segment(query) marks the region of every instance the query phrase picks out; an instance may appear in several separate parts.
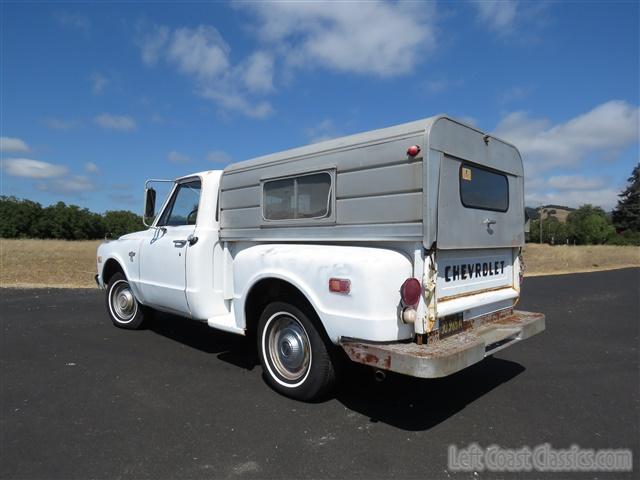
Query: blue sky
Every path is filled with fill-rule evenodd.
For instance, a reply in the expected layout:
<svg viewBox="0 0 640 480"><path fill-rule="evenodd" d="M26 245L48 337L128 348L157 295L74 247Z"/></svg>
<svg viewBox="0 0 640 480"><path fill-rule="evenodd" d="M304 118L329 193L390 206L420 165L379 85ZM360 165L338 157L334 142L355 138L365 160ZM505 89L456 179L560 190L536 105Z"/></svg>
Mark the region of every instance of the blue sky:
<svg viewBox="0 0 640 480"><path fill-rule="evenodd" d="M0 7L2 45L1 80L2 194L33 199L46 205L61 200L98 211L140 208L144 179L174 177L328 138L388 126L441 113L454 115L515 143L524 155L527 178L527 204L557 203L575 206L589 202L612 208L639 156L639 2L592 2L460 1L431 3L381 2L328 4L320 3L125 3L3 2Z"/></svg>

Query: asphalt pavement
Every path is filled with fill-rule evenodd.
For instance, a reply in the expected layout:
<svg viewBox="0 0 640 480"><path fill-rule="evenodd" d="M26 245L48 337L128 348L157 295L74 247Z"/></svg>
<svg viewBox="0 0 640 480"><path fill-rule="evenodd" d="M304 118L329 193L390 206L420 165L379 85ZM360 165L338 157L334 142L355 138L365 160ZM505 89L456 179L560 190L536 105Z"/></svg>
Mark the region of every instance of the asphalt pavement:
<svg viewBox="0 0 640 480"><path fill-rule="evenodd" d="M90 478L504 478L508 473L447 471L447 447L463 448L475 442L483 448L494 444L511 449L548 443L554 448L580 447L593 449L624 448L633 450L634 466L638 471L640 410L638 341L640 269L628 269L594 273L528 278L518 308L547 314L546 332L511 347L466 370L444 379L422 380L390 374L385 382L376 382L367 367L353 366L333 398L311 405L287 399L270 390L263 380L250 341L189 320L162 314L144 331L125 331L113 327L105 311L103 294L96 290L0 290L1 360L0 478ZM513 478L567 478L567 474L534 472L516 474ZM585 472L579 478L620 478L626 475Z"/></svg>

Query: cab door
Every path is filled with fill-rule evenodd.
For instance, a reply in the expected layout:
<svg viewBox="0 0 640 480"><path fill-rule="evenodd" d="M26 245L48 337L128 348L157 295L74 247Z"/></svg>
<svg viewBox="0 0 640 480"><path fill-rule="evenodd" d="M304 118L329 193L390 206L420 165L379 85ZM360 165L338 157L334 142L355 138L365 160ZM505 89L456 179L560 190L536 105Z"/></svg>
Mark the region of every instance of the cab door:
<svg viewBox="0 0 640 480"><path fill-rule="evenodd" d="M152 236L144 241L140 249L140 285L145 304L150 306L188 316L190 312L186 295L186 261L188 250L196 225L201 193L201 179L187 179L177 184L168 203L156 222Z"/></svg>

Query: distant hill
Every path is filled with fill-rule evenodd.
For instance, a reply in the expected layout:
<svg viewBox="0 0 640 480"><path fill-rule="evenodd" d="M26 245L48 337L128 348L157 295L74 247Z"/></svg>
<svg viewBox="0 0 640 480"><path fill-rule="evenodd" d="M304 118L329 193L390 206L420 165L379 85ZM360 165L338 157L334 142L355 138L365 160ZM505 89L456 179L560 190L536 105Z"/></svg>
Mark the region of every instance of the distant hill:
<svg viewBox="0 0 640 480"><path fill-rule="evenodd" d="M565 223L569 214L576 209L569 207L560 205L550 204L540 207L525 207L525 212L531 220L538 219L540 215L540 210L542 210L542 218L553 217L557 218L560 222Z"/></svg>

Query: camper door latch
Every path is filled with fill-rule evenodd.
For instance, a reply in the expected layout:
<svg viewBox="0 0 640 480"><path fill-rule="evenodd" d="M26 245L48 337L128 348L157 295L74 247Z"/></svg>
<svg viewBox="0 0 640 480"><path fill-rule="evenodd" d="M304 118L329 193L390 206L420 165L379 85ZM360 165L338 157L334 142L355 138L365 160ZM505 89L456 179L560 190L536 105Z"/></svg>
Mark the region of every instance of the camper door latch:
<svg viewBox="0 0 640 480"><path fill-rule="evenodd" d="M492 225L497 223L496 220L488 219L488 218L484 220L483 219L482 223L488 226Z"/></svg>

